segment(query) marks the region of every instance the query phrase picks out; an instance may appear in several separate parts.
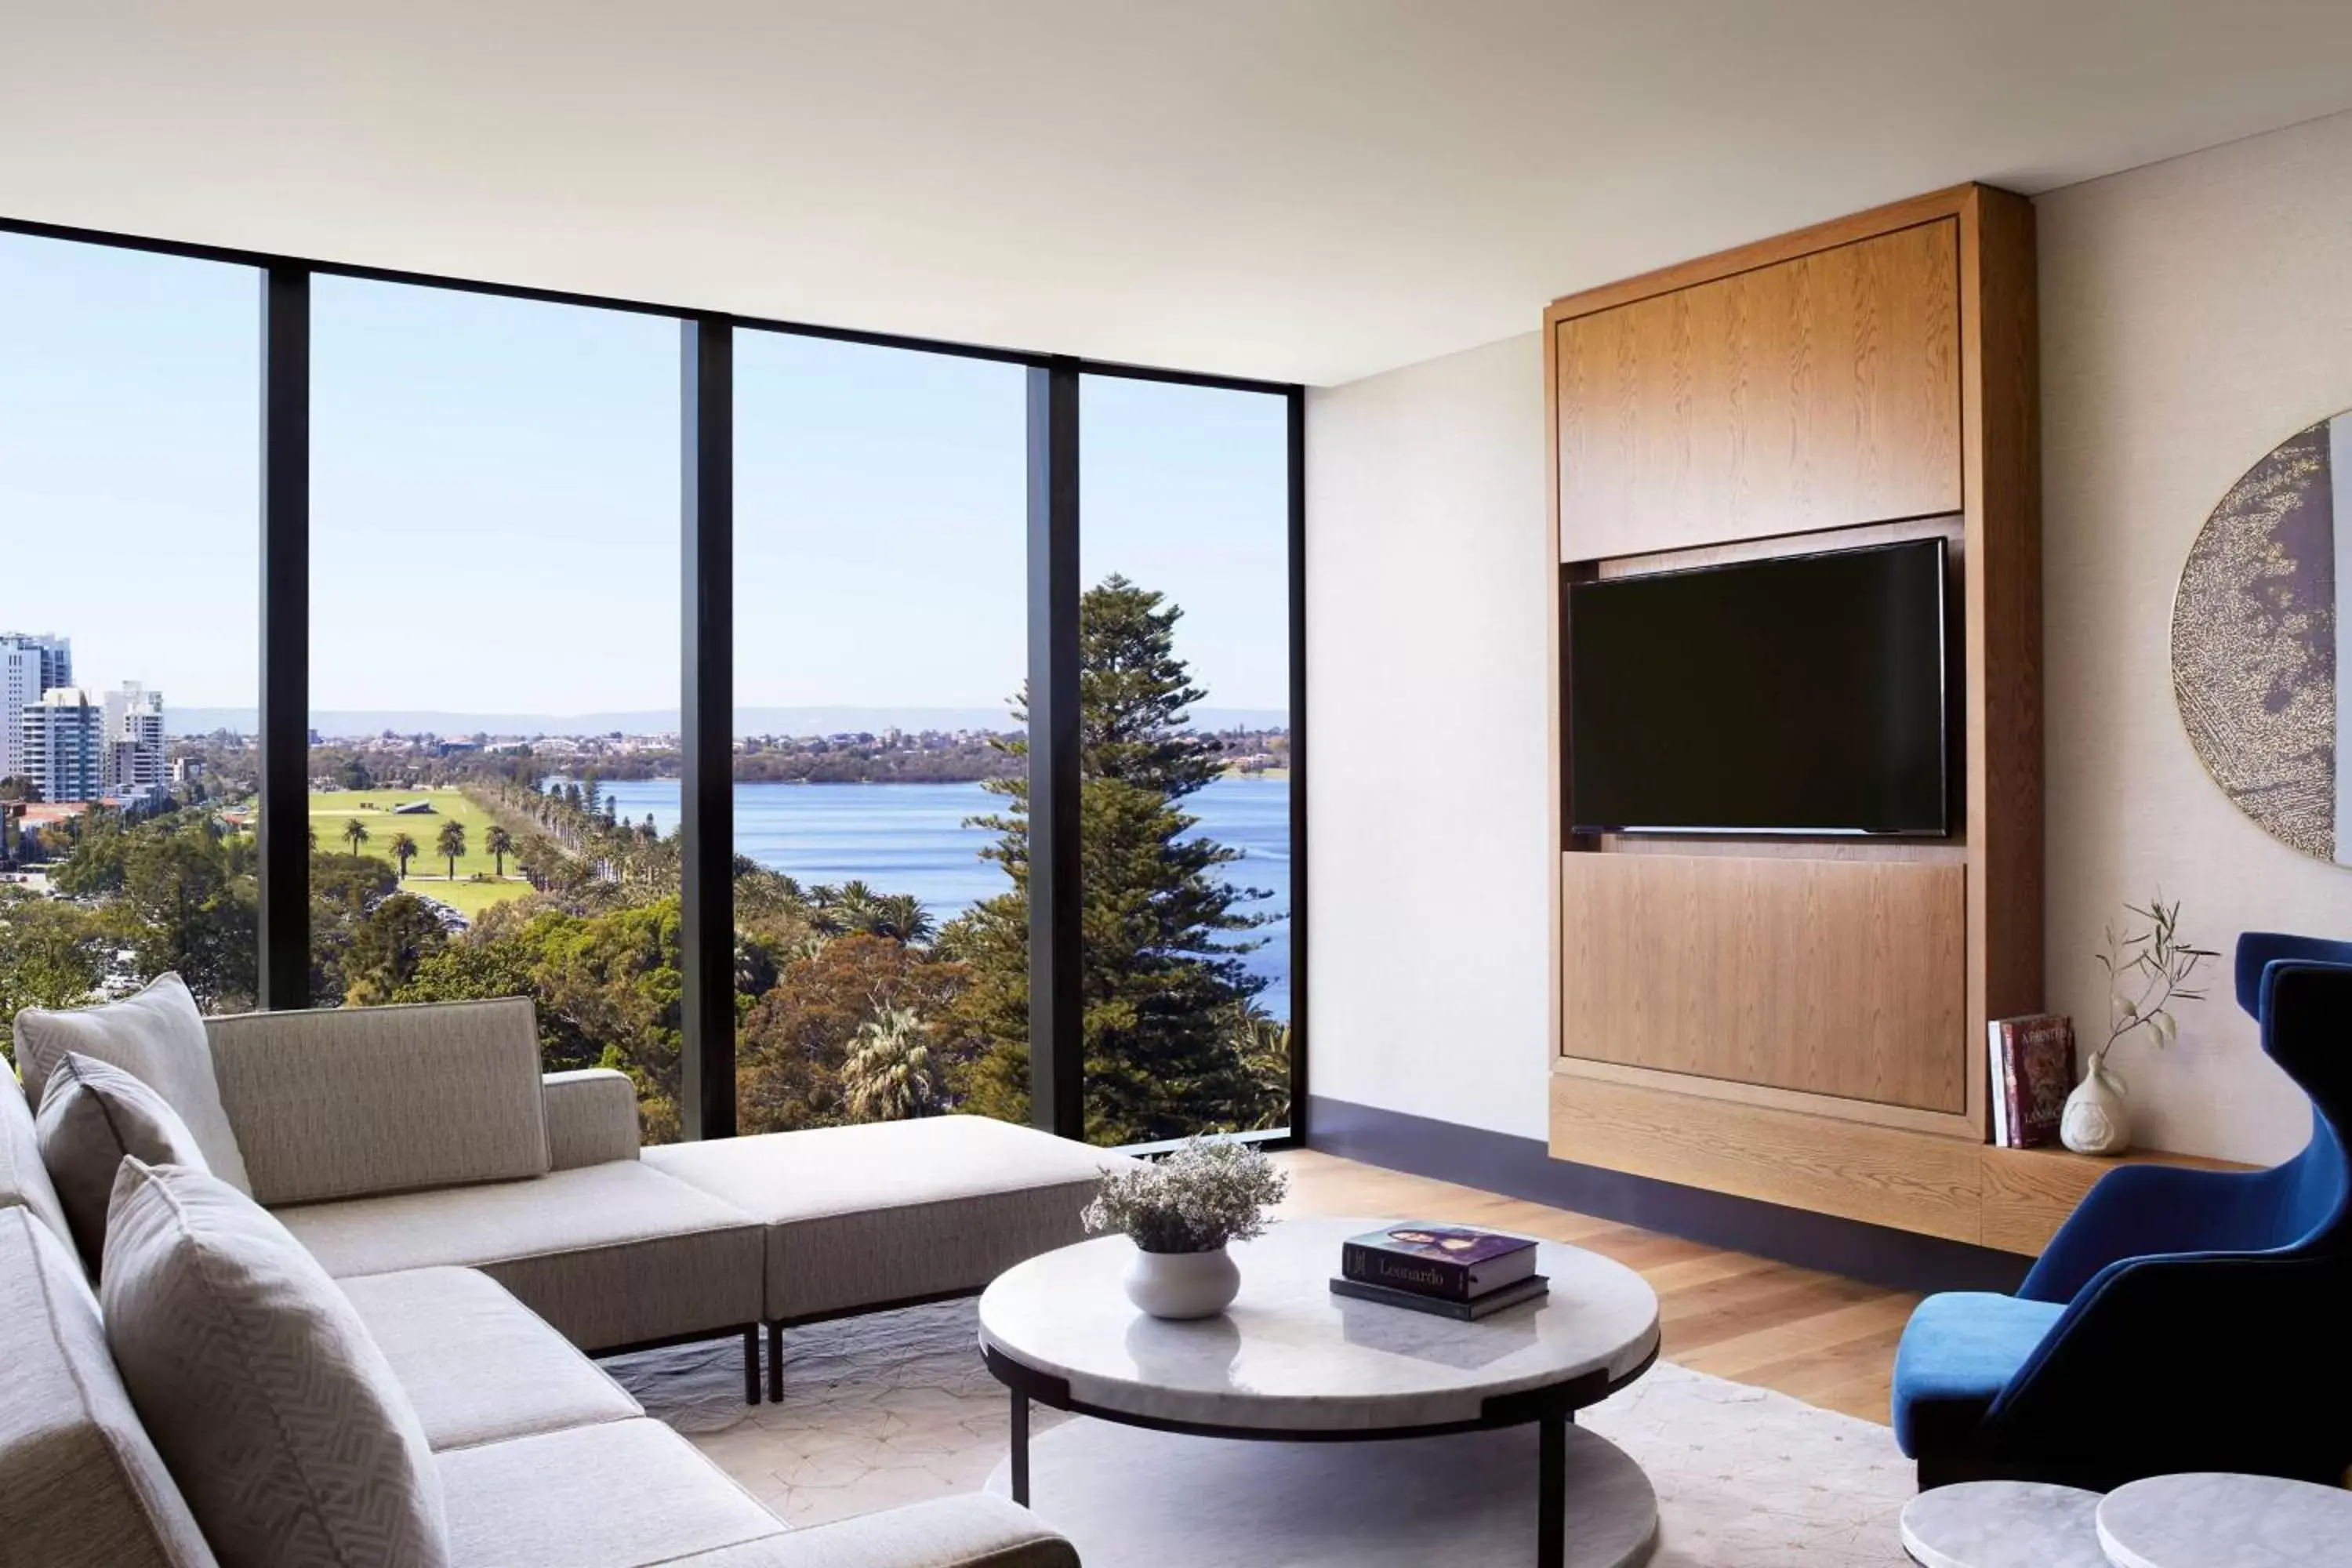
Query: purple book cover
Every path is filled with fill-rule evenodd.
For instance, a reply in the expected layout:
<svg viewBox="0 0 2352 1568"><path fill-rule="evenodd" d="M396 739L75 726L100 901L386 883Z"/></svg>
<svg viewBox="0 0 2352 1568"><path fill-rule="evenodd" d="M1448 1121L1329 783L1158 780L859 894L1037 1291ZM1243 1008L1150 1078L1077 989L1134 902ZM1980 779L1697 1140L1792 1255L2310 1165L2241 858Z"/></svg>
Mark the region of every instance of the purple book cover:
<svg viewBox="0 0 2352 1568"><path fill-rule="evenodd" d="M1425 1222L1407 1222L1350 1238L1342 1247L1342 1272L1346 1277L1456 1300L1467 1300L1533 1274L1536 1245L1528 1238L1459 1226Z"/></svg>

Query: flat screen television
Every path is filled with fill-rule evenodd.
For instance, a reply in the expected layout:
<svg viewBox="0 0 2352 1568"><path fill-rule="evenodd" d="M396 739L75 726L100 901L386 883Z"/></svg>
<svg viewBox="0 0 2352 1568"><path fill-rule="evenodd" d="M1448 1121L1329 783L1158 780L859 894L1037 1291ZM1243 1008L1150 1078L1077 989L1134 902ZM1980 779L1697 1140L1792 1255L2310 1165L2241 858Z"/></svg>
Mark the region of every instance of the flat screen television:
<svg viewBox="0 0 2352 1568"><path fill-rule="evenodd" d="M1930 540L1570 584L1566 612L1569 816L1573 832L1945 836L1948 831L1946 543Z"/></svg>

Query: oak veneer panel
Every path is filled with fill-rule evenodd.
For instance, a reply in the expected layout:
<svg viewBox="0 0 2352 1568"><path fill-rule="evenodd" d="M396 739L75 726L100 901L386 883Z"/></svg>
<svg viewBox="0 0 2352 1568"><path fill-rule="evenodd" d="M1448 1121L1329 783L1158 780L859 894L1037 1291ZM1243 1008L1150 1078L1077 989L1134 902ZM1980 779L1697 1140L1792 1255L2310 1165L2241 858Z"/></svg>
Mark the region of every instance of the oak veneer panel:
<svg viewBox="0 0 2352 1568"><path fill-rule="evenodd" d="M2117 1158L2087 1157L2059 1148L2023 1150L1986 1145L1982 1150L1980 1244L2003 1250L2037 1256L2097 1180L2122 1165L2152 1163L2216 1170L2245 1170L2233 1163L2164 1152L2138 1152Z"/></svg>
<svg viewBox="0 0 2352 1568"><path fill-rule="evenodd" d="M1575 1058L1958 1115L1968 1108L1965 975L1966 868L1958 862L1573 853L1560 857L1561 1054Z"/></svg>
<svg viewBox="0 0 2352 1568"><path fill-rule="evenodd" d="M1946 217L1558 321L1553 332L1560 559L1585 560L1962 510L1958 221Z"/></svg>
<svg viewBox="0 0 2352 1568"><path fill-rule="evenodd" d="M1974 860L1970 918L1972 1040L1982 1041L1989 1019L2039 1011L2044 1006L2042 626L2038 400L2039 364L2033 207L2026 198L1986 187L1970 187L1964 201L1961 258L1964 297L1973 301L1961 347L1966 468L1971 497L1969 549L1962 564L1964 661L1967 836Z"/></svg>
<svg viewBox="0 0 2352 1568"><path fill-rule="evenodd" d="M1980 1147L1954 1139L1556 1075L1552 1078L1549 1151L1552 1157L1973 1244L1979 1236Z"/></svg>

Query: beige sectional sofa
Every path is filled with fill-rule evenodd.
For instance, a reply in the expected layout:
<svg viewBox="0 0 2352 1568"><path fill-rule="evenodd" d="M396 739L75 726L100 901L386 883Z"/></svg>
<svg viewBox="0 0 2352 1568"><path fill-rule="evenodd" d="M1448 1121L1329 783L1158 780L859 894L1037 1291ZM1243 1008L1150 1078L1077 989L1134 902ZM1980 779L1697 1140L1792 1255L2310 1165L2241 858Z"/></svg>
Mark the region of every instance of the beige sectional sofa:
<svg viewBox="0 0 2352 1568"><path fill-rule="evenodd" d="M749 1398L756 1399L757 1324L782 1325L972 1291L1013 1261L1078 1237L1077 1213L1111 1157L1024 1129L965 1118L782 1134L640 1152L634 1091L620 1073L541 1074L530 1004L517 1001L215 1018L205 1026L233 1154L220 1159L221 1130L201 1138L215 1171L269 1209L337 1280L416 1410L447 1495L454 1563L605 1568L677 1563L701 1568L1069 1567L1076 1554L1019 1509L976 1495L791 1532L581 1353L743 1332ZM26 1086L0 1082L0 1359L10 1385L0 1409L0 1561L202 1567L215 1562L142 1430L107 1352L102 1322L37 1150L29 1108L49 1067L19 1038Z"/></svg>

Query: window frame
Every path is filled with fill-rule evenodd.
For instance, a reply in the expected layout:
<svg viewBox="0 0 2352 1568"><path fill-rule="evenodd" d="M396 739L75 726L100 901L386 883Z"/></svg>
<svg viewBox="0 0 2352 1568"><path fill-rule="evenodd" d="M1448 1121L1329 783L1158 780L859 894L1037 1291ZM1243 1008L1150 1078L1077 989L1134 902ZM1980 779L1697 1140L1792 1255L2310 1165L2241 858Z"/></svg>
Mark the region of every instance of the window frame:
<svg viewBox="0 0 2352 1568"><path fill-rule="evenodd" d="M1288 1122L1282 1133L1244 1135L1268 1147L1305 1145L1307 1135L1308 873L1305 395L1304 385L705 310L688 307L159 239L0 216L0 232L241 266L257 272L261 291L260 625L258 898L260 1006L277 1011L310 1005L308 835L271 829L309 821L310 280L330 276L666 317L680 324L682 637L680 707L684 1016L680 1112L688 1139L735 1134L732 937L733 927L731 758L733 673L733 331L755 331L1020 364L1028 370L1027 662L1033 846L1031 923L1033 1123L1060 1136L1083 1141L1083 1059L1078 1012L1077 621L1084 510L1079 487L1079 377L1122 377L1282 397L1286 410L1291 1008Z"/></svg>

